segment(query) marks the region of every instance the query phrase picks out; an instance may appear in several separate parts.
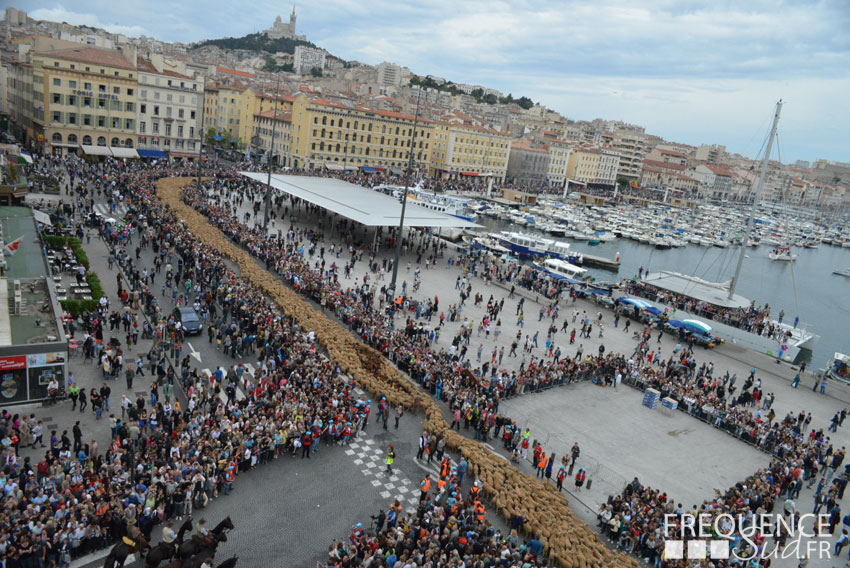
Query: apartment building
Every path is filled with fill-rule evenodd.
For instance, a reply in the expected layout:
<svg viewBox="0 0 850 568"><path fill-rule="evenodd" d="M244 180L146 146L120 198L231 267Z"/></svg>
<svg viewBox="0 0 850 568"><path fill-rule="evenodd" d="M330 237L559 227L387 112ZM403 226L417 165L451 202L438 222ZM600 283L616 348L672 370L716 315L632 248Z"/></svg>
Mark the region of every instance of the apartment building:
<svg viewBox="0 0 850 568"><path fill-rule="evenodd" d="M362 167L365 171L386 170L399 173L407 168L414 128L414 116L408 114L379 110L355 104L316 98L311 100L305 93L298 93L292 105L292 115L290 155L283 165L314 169L324 167L335 169ZM419 119L415 134L413 157L414 169L426 173L430 173L434 125L430 121Z"/></svg>
<svg viewBox="0 0 850 568"><path fill-rule="evenodd" d="M507 171L512 139L505 134L476 124L466 124L442 120L434 124L434 139L431 154L432 168L435 176L445 179L472 178L483 176L491 177L496 181L504 181Z"/></svg>
<svg viewBox="0 0 850 568"><path fill-rule="evenodd" d="M137 63L139 88L137 121L138 129L138 149L151 151L153 157L157 151L165 153L174 158L196 159L200 152L202 131L201 118L201 108L204 98L204 82L202 77L193 77L165 68L161 57L153 60L138 58Z"/></svg>
<svg viewBox="0 0 850 568"><path fill-rule="evenodd" d="M122 151L112 151L106 148L135 148L137 144L136 122L137 118L137 72L135 63L119 51L80 46L75 48L33 53L31 57L32 77L32 131L36 148L53 153L63 154L82 146L85 153L122 156Z"/></svg>
<svg viewBox="0 0 850 568"><path fill-rule="evenodd" d="M550 156L548 150L545 146L533 147L526 140L518 139L511 142L507 173L508 180L517 185L532 187L539 187L545 185L549 167Z"/></svg>
<svg viewBox="0 0 850 568"><path fill-rule="evenodd" d="M290 154L290 147L292 140L292 113L280 111L269 110L254 114L254 130L255 134L252 145L263 154L265 160L271 159L274 164L281 164Z"/></svg>

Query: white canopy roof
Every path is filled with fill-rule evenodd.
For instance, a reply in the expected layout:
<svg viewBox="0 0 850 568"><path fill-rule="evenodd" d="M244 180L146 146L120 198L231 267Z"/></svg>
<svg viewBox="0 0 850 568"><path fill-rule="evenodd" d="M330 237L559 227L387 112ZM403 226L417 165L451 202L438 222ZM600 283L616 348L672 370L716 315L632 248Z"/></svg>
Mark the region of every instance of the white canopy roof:
<svg viewBox="0 0 850 568"><path fill-rule="evenodd" d="M108 147L114 157L119 158L139 158L139 154L137 152L134 148L112 147Z"/></svg>
<svg viewBox="0 0 850 568"><path fill-rule="evenodd" d="M36 221L47 225L52 226L52 223L48 214L34 208L32 211L34 217Z"/></svg>
<svg viewBox="0 0 850 568"><path fill-rule="evenodd" d="M401 213L401 204L399 199L334 178L272 174L271 185L274 189L300 198L366 226L398 226ZM406 207L404 225L410 227L436 227L477 228L481 226L441 212L428 209L408 202ZM267 173L239 172L244 176L265 184L268 178Z"/></svg>

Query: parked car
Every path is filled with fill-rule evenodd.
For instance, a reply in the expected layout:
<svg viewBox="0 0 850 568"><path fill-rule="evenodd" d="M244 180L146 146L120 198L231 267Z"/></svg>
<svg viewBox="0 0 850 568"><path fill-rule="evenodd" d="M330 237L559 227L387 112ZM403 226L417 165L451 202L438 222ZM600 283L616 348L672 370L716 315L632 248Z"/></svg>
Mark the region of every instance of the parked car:
<svg viewBox="0 0 850 568"><path fill-rule="evenodd" d="M202 331L203 324L201 319L195 310L191 307L178 307L174 309L173 314L176 321L180 322L184 330L187 335L199 335Z"/></svg>

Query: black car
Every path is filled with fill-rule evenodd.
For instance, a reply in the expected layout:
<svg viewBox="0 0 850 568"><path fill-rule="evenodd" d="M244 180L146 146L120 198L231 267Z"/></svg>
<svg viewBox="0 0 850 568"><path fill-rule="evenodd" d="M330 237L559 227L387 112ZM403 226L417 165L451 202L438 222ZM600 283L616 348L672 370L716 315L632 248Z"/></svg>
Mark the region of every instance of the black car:
<svg viewBox="0 0 850 568"><path fill-rule="evenodd" d="M184 330L187 335L199 335L202 331L202 321L196 311L191 307L179 307L174 309L173 314L177 322L180 322Z"/></svg>

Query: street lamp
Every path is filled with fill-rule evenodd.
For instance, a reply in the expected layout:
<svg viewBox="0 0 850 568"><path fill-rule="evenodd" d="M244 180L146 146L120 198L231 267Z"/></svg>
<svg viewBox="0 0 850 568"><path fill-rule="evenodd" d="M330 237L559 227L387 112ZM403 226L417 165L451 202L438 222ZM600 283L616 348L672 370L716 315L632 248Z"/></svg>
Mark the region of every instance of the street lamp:
<svg viewBox="0 0 850 568"><path fill-rule="evenodd" d="M405 177L405 182L402 200L402 206L397 237L395 257L391 282L389 289L394 296L395 294L401 250L402 235L410 177L413 167L413 162L415 147L415 143L416 129L418 125L418 118L420 110L420 103L422 90L420 88L417 98L413 129L411 135L411 144L407 171Z"/></svg>
<svg viewBox="0 0 850 568"><path fill-rule="evenodd" d="M276 123L277 105L279 97L279 90L280 76L278 74L275 95L275 101L272 118L272 132L270 149L270 153L268 161L268 171L267 186L265 200L264 221L263 226L264 232L268 232L268 224L270 213L271 180L274 154L274 147L276 131Z"/></svg>

